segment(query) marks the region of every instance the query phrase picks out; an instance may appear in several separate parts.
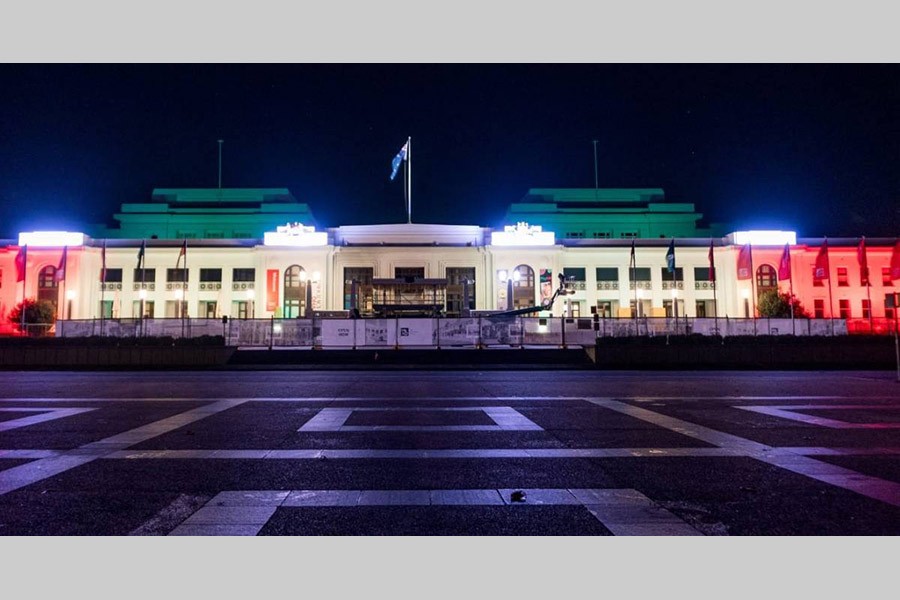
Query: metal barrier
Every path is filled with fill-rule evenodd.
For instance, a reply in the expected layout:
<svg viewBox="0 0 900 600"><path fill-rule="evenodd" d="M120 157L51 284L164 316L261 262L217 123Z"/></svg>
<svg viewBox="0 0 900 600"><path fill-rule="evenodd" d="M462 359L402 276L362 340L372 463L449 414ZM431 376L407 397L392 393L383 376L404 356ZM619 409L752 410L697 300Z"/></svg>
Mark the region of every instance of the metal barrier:
<svg viewBox="0 0 900 600"><path fill-rule="evenodd" d="M222 336L229 346L334 348L473 347L501 346L505 347L593 345L597 338L614 337L685 335L712 335L733 336L774 335L819 336L844 335L860 331L859 324L848 330L847 319L783 319L681 318L650 317L634 319L600 319L552 317L486 316L460 318L390 318L374 319L324 318L302 319L230 319L225 323L218 319L104 319L56 321L53 333L58 337L86 337L90 336L133 337L167 336L173 338L211 336ZM892 329L879 327L875 330L891 335Z"/></svg>

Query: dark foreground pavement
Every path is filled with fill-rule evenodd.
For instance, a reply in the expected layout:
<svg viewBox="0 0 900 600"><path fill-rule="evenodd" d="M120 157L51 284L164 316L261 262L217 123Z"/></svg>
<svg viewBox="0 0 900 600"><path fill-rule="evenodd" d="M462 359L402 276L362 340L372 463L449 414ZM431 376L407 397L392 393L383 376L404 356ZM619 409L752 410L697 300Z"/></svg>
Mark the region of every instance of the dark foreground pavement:
<svg viewBox="0 0 900 600"><path fill-rule="evenodd" d="M900 387L891 372L609 373L579 371L453 372L252 371L230 372L0 373L0 535L346 535L419 534L452 535L900 535Z"/></svg>

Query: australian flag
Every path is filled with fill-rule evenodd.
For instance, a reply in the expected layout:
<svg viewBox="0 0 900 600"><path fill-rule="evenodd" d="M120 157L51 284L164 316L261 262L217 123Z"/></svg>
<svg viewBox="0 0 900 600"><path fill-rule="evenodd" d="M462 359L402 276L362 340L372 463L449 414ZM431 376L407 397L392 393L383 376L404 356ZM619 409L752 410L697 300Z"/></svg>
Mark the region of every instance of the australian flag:
<svg viewBox="0 0 900 600"><path fill-rule="evenodd" d="M400 150L397 155L393 158L392 163L392 171L390 176L390 180L393 181L400 167L401 163L407 159L408 147L409 141L407 141Z"/></svg>
<svg viewBox="0 0 900 600"><path fill-rule="evenodd" d="M674 273L676 269L675 256L674 237L670 244L665 256L667 265L667 269L670 273Z"/></svg>

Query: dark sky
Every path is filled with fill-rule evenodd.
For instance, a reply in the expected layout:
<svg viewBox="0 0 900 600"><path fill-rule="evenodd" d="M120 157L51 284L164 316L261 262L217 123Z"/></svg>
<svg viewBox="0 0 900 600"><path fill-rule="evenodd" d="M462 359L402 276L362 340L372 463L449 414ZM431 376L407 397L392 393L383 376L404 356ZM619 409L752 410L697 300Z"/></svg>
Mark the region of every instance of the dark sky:
<svg viewBox="0 0 900 600"><path fill-rule="evenodd" d="M311 207L321 225L403 222L405 217L401 180L388 181L391 160L409 134L413 139L413 221L500 226L507 206L533 187L593 187L593 139L597 139L600 187L662 187L671 201L692 202L709 219L735 228L795 228L801 236L892 236L900 234L900 67L891 65L0 65L0 237L13 237L20 229L80 229L107 220L122 202L148 201L153 187L216 187L218 138L224 138L223 187L286 187Z"/></svg>

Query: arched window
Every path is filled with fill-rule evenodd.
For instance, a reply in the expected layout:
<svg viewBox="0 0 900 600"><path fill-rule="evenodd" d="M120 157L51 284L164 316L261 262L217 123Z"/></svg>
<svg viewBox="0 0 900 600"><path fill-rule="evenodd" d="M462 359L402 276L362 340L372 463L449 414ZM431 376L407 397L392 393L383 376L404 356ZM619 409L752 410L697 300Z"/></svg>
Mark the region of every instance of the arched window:
<svg viewBox="0 0 900 600"><path fill-rule="evenodd" d="M58 301L58 283L55 278L57 270L56 266L48 265L41 269L38 276L38 300L45 300L51 302L56 308Z"/></svg>
<svg viewBox="0 0 900 600"><path fill-rule="evenodd" d="M519 265L514 269L512 274L513 282L513 308L516 309L535 306L535 279L534 270L527 265Z"/></svg>
<svg viewBox="0 0 900 600"><path fill-rule="evenodd" d="M284 296L283 313L284 317L289 318L301 316L304 312L305 307L307 279L305 270L300 265L292 265L285 270L284 275Z"/></svg>
<svg viewBox="0 0 900 600"><path fill-rule="evenodd" d="M756 277L757 293L759 294L767 290L776 289L778 284L777 273L774 267L767 264L763 264L758 267Z"/></svg>

